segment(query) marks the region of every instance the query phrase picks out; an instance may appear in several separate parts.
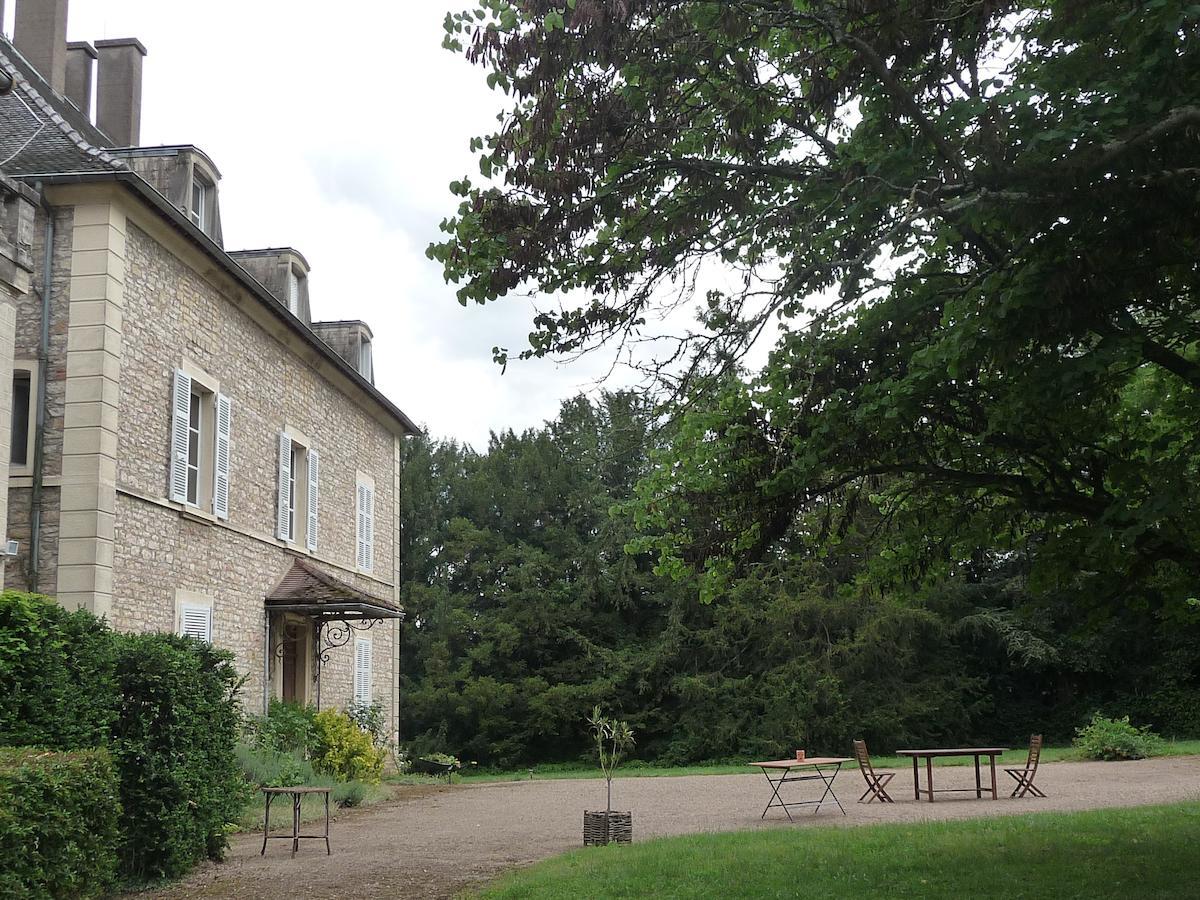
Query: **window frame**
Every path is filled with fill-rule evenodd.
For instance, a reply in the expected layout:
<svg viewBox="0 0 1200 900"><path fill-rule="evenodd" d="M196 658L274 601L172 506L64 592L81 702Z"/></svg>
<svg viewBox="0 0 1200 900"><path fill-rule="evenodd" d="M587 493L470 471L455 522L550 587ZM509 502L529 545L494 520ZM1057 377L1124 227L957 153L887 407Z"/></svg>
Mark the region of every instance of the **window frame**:
<svg viewBox="0 0 1200 900"><path fill-rule="evenodd" d="M37 360L18 359L13 361L13 379L15 383L18 371L27 373L29 382L29 407L27 413L25 456L25 463L12 462L12 442L15 432L10 430L9 464L9 476L26 476L32 473L34 455L36 447L37 417L37 399L39 392L39 365ZM15 405L10 394L10 407L15 413ZM10 418L10 429L12 423Z"/></svg>
<svg viewBox="0 0 1200 900"><path fill-rule="evenodd" d="M282 477L282 473L277 472L276 525L275 537L295 549L304 549L311 553L316 552L318 537L310 528L314 501L312 471L315 467L319 480L320 468L320 455L307 435L286 424L278 433L279 444L286 438L289 446L289 470L286 483ZM281 490L286 486L288 493L286 510ZM317 484L316 501L319 516L319 484ZM286 530L282 527L286 512ZM282 460L282 448L280 454L280 464Z"/></svg>
<svg viewBox="0 0 1200 900"><path fill-rule="evenodd" d="M229 403L231 415L232 401L225 395L221 394L219 381L194 365L185 362L173 373L171 393L172 403L171 416L175 417L176 381L181 374L190 380L187 425L187 446L180 463L184 473L184 487L182 498L175 494L173 485L174 461L169 459L167 478L167 499L190 512L209 515L222 520L228 520L228 508L222 513L217 504L220 428L218 409L221 402ZM172 437L171 448L173 455L177 445ZM226 471L226 499L228 494L228 471Z"/></svg>
<svg viewBox="0 0 1200 900"><path fill-rule="evenodd" d="M213 637L215 628L214 601L212 596L191 590L180 589L176 590L176 624L175 633L184 637L190 633L186 628L187 617L189 613L203 612L205 618L206 634L202 636L192 635L210 644L214 644Z"/></svg>
<svg viewBox="0 0 1200 900"><path fill-rule="evenodd" d="M193 168L190 203L191 207L189 217L193 224L206 234L209 234L211 219L210 211L214 187L197 169Z"/></svg>

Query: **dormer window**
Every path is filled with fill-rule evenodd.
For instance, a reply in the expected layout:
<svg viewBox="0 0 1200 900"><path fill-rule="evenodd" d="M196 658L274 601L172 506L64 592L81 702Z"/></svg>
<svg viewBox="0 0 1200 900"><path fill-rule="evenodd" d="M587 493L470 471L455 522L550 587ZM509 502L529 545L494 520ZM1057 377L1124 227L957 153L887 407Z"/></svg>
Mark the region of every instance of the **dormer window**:
<svg viewBox="0 0 1200 900"><path fill-rule="evenodd" d="M294 265L288 268L287 287L287 305L289 312L299 317L300 311L304 276Z"/></svg>
<svg viewBox="0 0 1200 900"><path fill-rule="evenodd" d="M208 234L210 230L211 218L211 204L214 192L211 184L207 182L197 173L193 177L190 217L193 223L202 231Z"/></svg>
<svg viewBox="0 0 1200 900"><path fill-rule="evenodd" d="M370 339L363 336L360 343L359 350L359 360L358 371L364 378L374 384L373 371L372 345Z"/></svg>

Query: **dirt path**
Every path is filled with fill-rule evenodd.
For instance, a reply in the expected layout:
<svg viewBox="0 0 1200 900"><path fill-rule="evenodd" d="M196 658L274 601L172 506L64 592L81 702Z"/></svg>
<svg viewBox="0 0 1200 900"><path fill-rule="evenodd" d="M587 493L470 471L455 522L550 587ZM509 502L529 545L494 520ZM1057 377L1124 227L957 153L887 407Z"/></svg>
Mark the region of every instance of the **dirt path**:
<svg viewBox="0 0 1200 900"><path fill-rule="evenodd" d="M582 811L603 801L603 782L590 780L549 781L402 788L398 800L341 816L332 829L333 855L326 856L321 842L304 842L295 860L286 841L272 842L265 857L259 855L262 837L236 836L226 863L204 865L185 882L155 896L170 898L373 898L450 897L509 868L528 864L581 845ZM827 803L817 814L801 809L792 826L778 809L759 819L771 791L760 774L617 779L612 790L618 808L632 810L635 840L668 835L748 829L922 821L1164 803L1200 798L1200 756L1120 763L1057 763L1044 765L1037 778L1049 799L979 801L969 795L951 795L932 804L913 800L911 772L900 770L892 784L893 806L855 804L864 786L858 771L842 771L834 785L848 815ZM973 786L973 770L967 767L937 769L935 787ZM814 785L787 785L792 800Z"/></svg>

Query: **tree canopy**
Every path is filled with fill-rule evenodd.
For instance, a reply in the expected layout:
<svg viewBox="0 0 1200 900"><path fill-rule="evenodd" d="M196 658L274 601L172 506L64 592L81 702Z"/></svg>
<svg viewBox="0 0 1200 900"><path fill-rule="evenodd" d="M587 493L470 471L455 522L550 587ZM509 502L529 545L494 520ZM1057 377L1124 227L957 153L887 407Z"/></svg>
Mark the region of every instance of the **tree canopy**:
<svg viewBox="0 0 1200 900"><path fill-rule="evenodd" d="M654 340L656 368L684 409L681 426L641 485L633 514L662 572L703 571L705 597L721 596L755 565L771 564L784 542L827 553L860 510L875 508L890 527L881 579L1028 553L1035 588L1112 598L1151 593L1183 608L1200 574L1200 527L1197 523L1200 233L1200 6L1168 0L721 0L481 0L476 8L447 18L447 44L481 67L506 98L496 131L476 141L481 173L451 185L462 201L431 251L465 302L490 302L525 287L562 302L537 314L524 356L571 353L608 341ZM691 297L700 315L694 329L665 338L652 332L656 314ZM737 367L745 348L773 322L779 334L767 364L748 374ZM704 266L737 276L707 291Z"/></svg>

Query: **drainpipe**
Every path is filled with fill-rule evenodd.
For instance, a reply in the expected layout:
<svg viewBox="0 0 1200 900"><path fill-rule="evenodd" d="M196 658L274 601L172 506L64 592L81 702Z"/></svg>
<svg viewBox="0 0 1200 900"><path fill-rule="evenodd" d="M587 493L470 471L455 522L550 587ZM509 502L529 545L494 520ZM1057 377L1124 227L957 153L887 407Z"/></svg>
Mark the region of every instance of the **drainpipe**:
<svg viewBox="0 0 1200 900"><path fill-rule="evenodd" d="M42 513L42 502L49 349L49 324L51 307L52 267L55 230L54 210L46 201L40 182L37 186L41 199L41 205L46 214L46 220L43 253L43 280L41 292L41 326L38 353L38 386L36 408L35 440L31 497L30 534L30 550L28 584L31 593L37 593L39 585L40 536Z"/></svg>
<svg viewBox="0 0 1200 900"><path fill-rule="evenodd" d="M270 636L270 610L264 609L264 657L262 701L263 705L263 717L268 716L269 712L271 647Z"/></svg>

